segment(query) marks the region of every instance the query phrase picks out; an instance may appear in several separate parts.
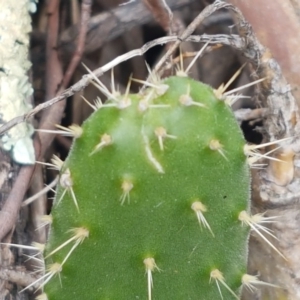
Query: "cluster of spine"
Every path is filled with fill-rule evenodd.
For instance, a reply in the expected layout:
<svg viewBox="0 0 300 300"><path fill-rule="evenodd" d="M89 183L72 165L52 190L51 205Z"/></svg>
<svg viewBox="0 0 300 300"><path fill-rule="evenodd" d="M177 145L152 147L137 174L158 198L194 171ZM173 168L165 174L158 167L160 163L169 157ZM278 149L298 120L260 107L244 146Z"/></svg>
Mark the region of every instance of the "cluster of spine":
<svg viewBox="0 0 300 300"><path fill-rule="evenodd" d="M45 274L36 282L43 291L38 299L169 299L239 299L243 287L254 289L263 282L255 276L246 273L248 233L253 229L274 248L265 236L271 234L262 224L273 221L260 215L251 216L249 212L250 184L249 164L254 165L261 156L256 151L256 147L246 145L241 131L221 90L215 91L210 87L184 76L175 76L162 81L152 77L152 82L145 82L147 88L139 94L129 94L129 85L125 95L106 89L96 77L94 82L110 99L104 104L98 99L92 107L96 110L81 127L74 125L63 131L75 138L70 154L64 163L55 157L53 164L60 173L59 185L51 216L44 217L43 224L51 224L50 239L45 251Z"/></svg>

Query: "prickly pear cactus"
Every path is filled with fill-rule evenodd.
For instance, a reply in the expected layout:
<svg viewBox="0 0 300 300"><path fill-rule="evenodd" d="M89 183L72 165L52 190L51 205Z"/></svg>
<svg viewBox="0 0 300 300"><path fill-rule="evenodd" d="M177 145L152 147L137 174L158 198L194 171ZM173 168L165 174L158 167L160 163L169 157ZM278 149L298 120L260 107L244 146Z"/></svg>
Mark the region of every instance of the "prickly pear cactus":
<svg viewBox="0 0 300 300"><path fill-rule="evenodd" d="M239 299L243 284L249 285L257 278L246 275L248 228L250 217L247 213L249 204L250 178L244 138L226 101L219 99L212 88L189 78L176 76L149 84L143 93L132 95L127 93L122 96L114 92L104 106L100 102L95 107L95 111L82 127L73 126L70 130L76 138L68 158L62 165L56 164L60 170L60 182L52 213L52 222L49 243L46 250L46 272L43 277L44 299L56 300L81 299L208 299Z"/></svg>

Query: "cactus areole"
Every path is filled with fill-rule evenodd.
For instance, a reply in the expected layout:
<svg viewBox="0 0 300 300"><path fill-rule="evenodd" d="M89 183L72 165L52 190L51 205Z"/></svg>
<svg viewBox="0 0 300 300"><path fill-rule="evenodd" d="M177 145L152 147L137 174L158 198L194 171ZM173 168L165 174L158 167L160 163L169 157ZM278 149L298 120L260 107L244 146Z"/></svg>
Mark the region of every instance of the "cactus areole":
<svg viewBox="0 0 300 300"><path fill-rule="evenodd" d="M243 149L245 141L231 110L223 99L219 99L211 87L187 77L176 76L156 82L139 94L115 95L92 114L82 127L82 132L76 135L70 154L60 170L60 181L52 212L53 219L46 254L46 270L43 287L47 299L54 300L94 299L101 300L139 299L143 300L158 299L190 300L239 299L247 262L247 246L249 231L239 220L240 212L248 210L250 193L250 180L249 167Z"/></svg>

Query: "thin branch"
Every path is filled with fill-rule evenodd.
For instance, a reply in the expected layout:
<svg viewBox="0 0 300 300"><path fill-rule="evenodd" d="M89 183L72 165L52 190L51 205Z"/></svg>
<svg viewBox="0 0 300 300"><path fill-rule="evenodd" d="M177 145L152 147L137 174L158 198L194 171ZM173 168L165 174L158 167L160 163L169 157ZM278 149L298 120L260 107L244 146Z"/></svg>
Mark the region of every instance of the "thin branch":
<svg viewBox="0 0 300 300"><path fill-rule="evenodd" d="M143 2L146 4L148 8L152 13L157 22L158 22L165 31L165 32L169 32L170 36L171 34L172 36L173 30L172 26L173 14L171 10L165 0L144 0Z"/></svg>
<svg viewBox="0 0 300 300"><path fill-rule="evenodd" d="M174 43L168 50L166 53L157 64L154 69L154 72L158 72L162 67L167 60L174 52L177 49L181 42L186 40L196 29L203 21L206 18L212 14L216 11L220 9L228 7L228 4L222 1L221 1L216 0L213 4L206 7L193 21L184 31L179 37L179 40Z"/></svg>
<svg viewBox="0 0 300 300"><path fill-rule="evenodd" d="M84 50L86 38L86 36L88 28L88 22L90 18L92 2L94 2L91 0L83 0L81 6L81 19L79 33L76 50L68 67L66 72L65 73L63 82L62 87L65 89L68 85L75 70L82 57Z"/></svg>
<svg viewBox="0 0 300 300"><path fill-rule="evenodd" d="M22 200L24 197L28 187L32 174L34 170L34 166L25 166L21 168L21 169L17 177L14 185L0 213L0 240L2 240L15 224L18 215Z"/></svg>

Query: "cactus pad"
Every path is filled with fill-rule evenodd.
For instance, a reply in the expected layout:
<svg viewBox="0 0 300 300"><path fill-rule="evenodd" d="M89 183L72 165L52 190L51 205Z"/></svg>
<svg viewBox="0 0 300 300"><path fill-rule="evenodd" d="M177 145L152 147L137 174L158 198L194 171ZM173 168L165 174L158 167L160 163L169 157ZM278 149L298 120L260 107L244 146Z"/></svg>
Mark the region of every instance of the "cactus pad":
<svg viewBox="0 0 300 300"><path fill-rule="evenodd" d="M250 189L250 175L246 157L243 150L245 143L242 133L230 109L223 100L217 98L212 88L187 77L171 77L159 83L155 83L140 94L116 95L93 113L76 136L68 158L60 169L60 182L52 212L53 219L46 254L45 292L49 300L95 299L99 300L140 299L179 299L203 300L222 299L239 299L243 276L246 271L248 230L239 219L240 212L248 209Z"/></svg>

